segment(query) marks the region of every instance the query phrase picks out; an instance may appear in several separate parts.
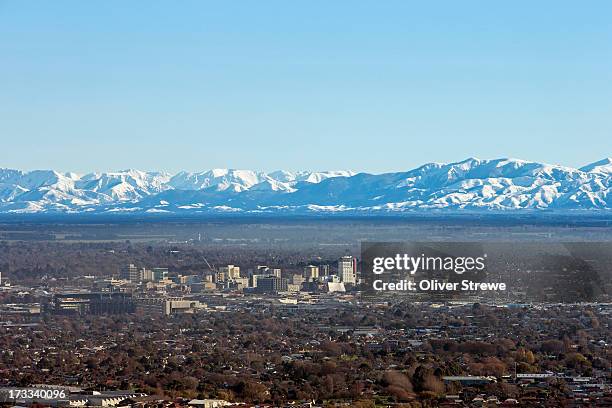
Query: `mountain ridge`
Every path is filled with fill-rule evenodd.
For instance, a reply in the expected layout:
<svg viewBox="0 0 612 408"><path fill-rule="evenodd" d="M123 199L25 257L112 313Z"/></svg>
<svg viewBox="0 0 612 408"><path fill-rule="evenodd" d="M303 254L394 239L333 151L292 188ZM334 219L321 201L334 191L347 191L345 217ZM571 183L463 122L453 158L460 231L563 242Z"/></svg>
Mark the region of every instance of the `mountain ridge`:
<svg viewBox="0 0 612 408"><path fill-rule="evenodd" d="M46 170L23 171L12 169L0 169L0 213L8 214L27 213L52 213L119 214L123 213L210 214L236 213L253 214L398 213L441 211L458 212L465 211L488 212L496 211L545 210L569 211L576 210L608 211L612 209L612 159L606 158L578 168L508 158L490 159L469 158L458 162L448 163L427 163L409 171L375 174L346 171L284 171L264 172L234 169L212 169L199 172L147 172L132 169L112 172L95 172L84 174Z"/></svg>

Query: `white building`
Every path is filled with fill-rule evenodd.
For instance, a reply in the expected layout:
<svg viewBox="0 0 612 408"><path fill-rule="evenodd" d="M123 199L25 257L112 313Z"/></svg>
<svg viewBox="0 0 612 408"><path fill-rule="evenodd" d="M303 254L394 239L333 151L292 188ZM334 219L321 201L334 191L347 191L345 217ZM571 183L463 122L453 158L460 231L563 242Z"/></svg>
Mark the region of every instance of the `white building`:
<svg viewBox="0 0 612 408"><path fill-rule="evenodd" d="M325 283L326 287L326 292L330 293L337 292L346 292L345 288L344 283L340 282L330 282L332 281Z"/></svg>
<svg viewBox="0 0 612 408"><path fill-rule="evenodd" d="M357 270L356 263L356 259L352 256L342 256L338 262L338 274L342 280L346 284L356 284L357 280L356 276Z"/></svg>

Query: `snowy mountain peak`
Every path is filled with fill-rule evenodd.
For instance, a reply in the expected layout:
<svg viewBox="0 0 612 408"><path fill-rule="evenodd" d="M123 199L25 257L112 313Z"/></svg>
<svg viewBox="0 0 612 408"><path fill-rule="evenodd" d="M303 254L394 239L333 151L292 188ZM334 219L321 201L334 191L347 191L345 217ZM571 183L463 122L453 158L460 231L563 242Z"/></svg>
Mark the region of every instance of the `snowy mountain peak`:
<svg viewBox="0 0 612 408"><path fill-rule="evenodd" d="M290 171L280 170L269 173L234 169L213 169L200 172L181 172L174 174L133 170L85 174L61 173L51 170L24 171L0 168L0 213L88 213L92 214L158 212L162 202L166 214L231 213L314 213L338 212L364 214L385 212L404 213L419 211L484 211L553 210L557 211L588 210L608 211L612 209L612 159L606 158L578 169L511 158L490 159L470 158L452 163L429 163L410 171L380 174L355 173L351 171Z"/></svg>

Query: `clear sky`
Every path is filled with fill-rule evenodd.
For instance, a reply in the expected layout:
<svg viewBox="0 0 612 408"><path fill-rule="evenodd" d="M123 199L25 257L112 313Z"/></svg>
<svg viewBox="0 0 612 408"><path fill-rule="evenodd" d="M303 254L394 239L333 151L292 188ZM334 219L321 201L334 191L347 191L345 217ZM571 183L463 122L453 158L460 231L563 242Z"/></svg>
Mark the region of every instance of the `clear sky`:
<svg viewBox="0 0 612 408"><path fill-rule="evenodd" d="M429 161L458 161L470 156L485 158L511 157L578 166L612 155L612 2L608 1L357 1L81 1L0 1L0 166L23 169L52 168L64 171L116 170L127 168L173 171L225 167L263 170L286 169L349 169L374 172L406 170Z"/></svg>

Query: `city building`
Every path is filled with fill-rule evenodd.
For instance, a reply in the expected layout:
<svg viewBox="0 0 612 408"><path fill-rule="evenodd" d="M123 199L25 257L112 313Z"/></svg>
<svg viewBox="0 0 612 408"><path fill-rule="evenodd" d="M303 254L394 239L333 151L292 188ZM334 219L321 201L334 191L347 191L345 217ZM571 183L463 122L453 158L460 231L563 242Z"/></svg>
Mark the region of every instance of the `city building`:
<svg viewBox="0 0 612 408"><path fill-rule="evenodd" d="M299 286L301 286L304 281L304 277L301 275L297 274L293 274L291 278L291 284Z"/></svg>
<svg viewBox="0 0 612 408"><path fill-rule="evenodd" d="M196 312L204 306L197 300L196 300L178 298L165 301L165 308L164 312L167 316L177 314L187 314Z"/></svg>
<svg viewBox="0 0 612 408"><path fill-rule="evenodd" d="M219 273L223 274L225 279L223 280L232 280L240 277L240 269L238 266L230 265L226 265L228 266L220 267L219 269Z"/></svg>
<svg viewBox="0 0 612 408"><path fill-rule="evenodd" d="M201 309L206 307L206 305L201 304L198 300L188 299L181 297L142 297L135 299L136 307L137 310L145 314L162 314L168 316L178 314L194 313Z"/></svg>
<svg viewBox="0 0 612 408"><path fill-rule="evenodd" d="M141 278L143 282L149 282L153 281L153 275L152 270L145 268L141 268L140 273Z"/></svg>
<svg viewBox="0 0 612 408"><path fill-rule="evenodd" d="M287 280L283 278L279 278L274 276L267 276L257 280L257 292L262 293L275 294L279 292L283 292L287 291L288 287Z"/></svg>
<svg viewBox="0 0 612 408"><path fill-rule="evenodd" d="M123 292L100 292L96 293L67 293L54 295L52 302L52 309L54 313L63 314L73 314L84 315L91 314L95 315L131 313L135 312L135 306L131 294Z"/></svg>
<svg viewBox="0 0 612 408"><path fill-rule="evenodd" d="M234 279L234 282L236 286L236 289L241 289L248 288L249 286L249 278L243 277L245 278L242 277Z"/></svg>
<svg viewBox="0 0 612 408"><path fill-rule="evenodd" d="M142 268L140 272L142 281L147 282L158 282L163 280L167 278L169 273L168 268L161 268L157 267L150 269Z"/></svg>
<svg viewBox="0 0 612 408"><path fill-rule="evenodd" d="M200 280L199 276L195 275L182 275L180 274L175 276L171 276L169 279L173 282L180 285L191 285L195 283L199 283L201 281Z"/></svg>
<svg viewBox="0 0 612 408"><path fill-rule="evenodd" d="M319 266L319 272L320 276L329 276L330 274L330 265L326 264L324 264Z"/></svg>
<svg viewBox="0 0 612 408"><path fill-rule="evenodd" d="M142 280L142 278L140 274L140 270L133 264L128 264L121 269L121 271L120 275L121 279L127 280L133 282L138 282Z"/></svg>
<svg viewBox="0 0 612 408"><path fill-rule="evenodd" d="M156 267L157 268L152 268L152 279L150 279L154 282L158 282L166 279L169 273L169 272L168 268L164 268Z"/></svg>
<svg viewBox="0 0 612 408"><path fill-rule="evenodd" d="M338 274L341 278L342 282L346 284L356 284L357 280L356 276L357 274L357 261L355 257L351 256L342 256L338 262Z"/></svg>
<svg viewBox="0 0 612 408"><path fill-rule="evenodd" d="M309 265L304 268L303 277L304 277L306 281L312 281L318 278L319 276L319 268L313 265Z"/></svg>
<svg viewBox="0 0 612 408"><path fill-rule="evenodd" d="M343 282L337 282L329 281L325 283L325 287L324 289L327 293L340 292L346 292L345 287Z"/></svg>

